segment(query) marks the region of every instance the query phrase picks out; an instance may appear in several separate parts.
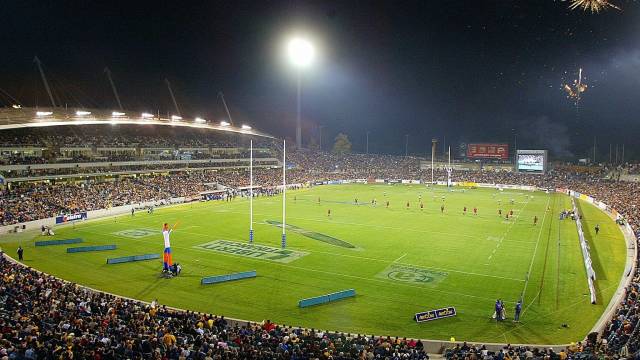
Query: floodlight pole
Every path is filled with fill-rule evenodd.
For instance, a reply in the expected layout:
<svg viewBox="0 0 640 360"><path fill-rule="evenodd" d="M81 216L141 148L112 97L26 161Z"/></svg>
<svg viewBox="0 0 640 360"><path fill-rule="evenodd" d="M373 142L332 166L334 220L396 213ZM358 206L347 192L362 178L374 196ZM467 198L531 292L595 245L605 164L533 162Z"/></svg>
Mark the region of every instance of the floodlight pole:
<svg viewBox="0 0 640 360"><path fill-rule="evenodd" d="M283 200L282 213L282 234L281 247L286 249L286 190L286 140L283 140L283 165L282 163L283 170L282 174L284 175L282 179L283 183L283 197L282 195Z"/></svg>
<svg viewBox="0 0 640 360"><path fill-rule="evenodd" d="M166 78L165 77L165 81L167 85L170 95L174 105L176 111L178 116L181 116L180 111L170 84L169 80Z"/></svg>
<svg viewBox="0 0 640 360"><path fill-rule="evenodd" d="M408 145L409 135L407 134L405 134L405 157L409 156L408 155Z"/></svg>
<svg viewBox="0 0 640 360"><path fill-rule="evenodd" d="M302 70L298 69L297 76L297 108L296 131L296 145L298 149L302 149L301 128L301 71Z"/></svg>
<svg viewBox="0 0 640 360"><path fill-rule="evenodd" d="M231 115L225 100L224 97L224 95L222 91L221 91L218 93L221 99L226 112L228 117L228 119L231 125L234 125Z"/></svg>
<svg viewBox="0 0 640 360"><path fill-rule="evenodd" d="M120 111L124 110L123 109L116 87L112 79L110 69L107 67L105 67L104 71L106 74L110 84L116 100Z"/></svg>
<svg viewBox="0 0 640 360"><path fill-rule="evenodd" d="M249 238L249 242L252 243L254 239L253 222L253 172L252 174L253 166L253 151L252 138L250 141L250 186L249 190L250 200L250 225Z"/></svg>
<svg viewBox="0 0 640 360"><path fill-rule="evenodd" d="M38 68L40 74L51 103L53 107L56 107L56 104L44 72L41 66L41 62L37 56L34 57L34 62L35 62Z"/></svg>
<svg viewBox="0 0 640 360"><path fill-rule="evenodd" d="M367 129L366 134L366 153L368 156L369 152L369 133L370 133Z"/></svg>

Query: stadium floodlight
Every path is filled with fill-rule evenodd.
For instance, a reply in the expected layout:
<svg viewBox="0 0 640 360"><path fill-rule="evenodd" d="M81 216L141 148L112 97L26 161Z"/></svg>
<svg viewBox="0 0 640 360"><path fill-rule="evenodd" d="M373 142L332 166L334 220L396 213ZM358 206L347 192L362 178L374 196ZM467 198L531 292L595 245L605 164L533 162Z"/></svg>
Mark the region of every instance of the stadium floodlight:
<svg viewBox="0 0 640 360"><path fill-rule="evenodd" d="M230 123L226 121L221 121L220 124L220 126L227 127L225 126L230 126Z"/></svg>
<svg viewBox="0 0 640 360"><path fill-rule="evenodd" d="M147 112L143 113L142 112L141 117L144 119L150 119L154 117L154 115L149 113L145 113Z"/></svg>
<svg viewBox="0 0 640 360"><path fill-rule="evenodd" d="M182 120L182 117L177 115L171 115L171 120L174 121L178 121Z"/></svg>
<svg viewBox="0 0 640 360"><path fill-rule="evenodd" d="M91 113L90 111L80 110L79 110L75 112L76 116L83 116L90 115Z"/></svg>
<svg viewBox="0 0 640 360"><path fill-rule="evenodd" d="M123 112L121 112L113 111L112 113L112 117L121 117L127 115Z"/></svg>
<svg viewBox="0 0 640 360"><path fill-rule="evenodd" d="M297 68L297 107L296 130L296 143L298 148L302 148L301 119L301 74L303 69L310 66L315 56L315 50L310 41L301 37L294 37L287 43L287 54L292 65Z"/></svg>
<svg viewBox="0 0 640 360"><path fill-rule="evenodd" d="M49 116L53 114L53 112L49 111L38 111L37 110L36 115L40 117L46 116Z"/></svg>
<svg viewBox="0 0 640 360"><path fill-rule="evenodd" d="M241 127L241 129L246 130L251 130L252 128L251 126L243 124Z"/></svg>
<svg viewBox="0 0 640 360"><path fill-rule="evenodd" d="M195 123L206 123L206 120L200 117L196 117L194 120Z"/></svg>
<svg viewBox="0 0 640 360"><path fill-rule="evenodd" d="M315 50L312 44L308 40L299 37L295 37L289 41L287 48L287 52L289 57L290 62L295 66L301 68L308 67L312 62L315 55Z"/></svg>

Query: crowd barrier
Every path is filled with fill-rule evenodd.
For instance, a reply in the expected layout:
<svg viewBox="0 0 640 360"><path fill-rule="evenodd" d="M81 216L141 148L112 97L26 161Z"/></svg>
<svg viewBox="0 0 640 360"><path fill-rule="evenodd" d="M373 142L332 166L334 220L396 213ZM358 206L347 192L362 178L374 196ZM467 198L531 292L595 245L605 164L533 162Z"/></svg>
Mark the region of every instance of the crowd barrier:
<svg viewBox="0 0 640 360"><path fill-rule="evenodd" d="M300 300L298 304L300 308L301 308L323 304L351 297L355 297L356 294L354 289L350 289L315 297Z"/></svg>
<svg viewBox="0 0 640 360"><path fill-rule="evenodd" d="M89 246L79 247L67 248L67 253L87 252L94 251L115 250L117 245L113 244L108 245Z"/></svg>
<svg viewBox="0 0 640 360"><path fill-rule="evenodd" d="M141 261L155 259L161 258L159 254L145 254L143 255L139 255L129 256L114 258L107 258L107 264L117 264L129 262Z"/></svg>
<svg viewBox="0 0 640 360"><path fill-rule="evenodd" d="M258 273L254 270L250 271L235 273L221 275L211 276L205 277L201 279L201 285L212 284L230 281L256 277Z"/></svg>
<svg viewBox="0 0 640 360"><path fill-rule="evenodd" d="M592 304L596 304L596 293L595 289L594 284L596 277L595 271L593 270L591 257L590 254L590 248L588 243L584 235L579 212L577 206L576 202L575 197L571 197L574 214L576 218L575 222L576 222L577 229L585 267L590 295L590 300Z"/></svg>
<svg viewBox="0 0 640 360"><path fill-rule="evenodd" d="M74 238L70 239L49 240L40 241L36 241L34 246L45 246L58 245L69 244L80 243L84 241L80 238Z"/></svg>

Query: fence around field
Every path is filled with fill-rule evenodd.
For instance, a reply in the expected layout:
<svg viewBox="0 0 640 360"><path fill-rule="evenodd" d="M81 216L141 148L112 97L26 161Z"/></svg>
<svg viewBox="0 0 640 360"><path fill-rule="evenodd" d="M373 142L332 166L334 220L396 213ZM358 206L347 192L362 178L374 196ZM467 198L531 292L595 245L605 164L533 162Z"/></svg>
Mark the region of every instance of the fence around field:
<svg viewBox="0 0 640 360"><path fill-rule="evenodd" d="M585 237L582 225L581 216L577 206L575 197L572 197L572 205L575 216L575 221L579 239L581 249L583 257L583 260L587 277L587 282L590 294L590 302L595 305L596 301L596 292L595 288L594 283L596 279L596 275L592 265L591 254L591 250L588 242Z"/></svg>

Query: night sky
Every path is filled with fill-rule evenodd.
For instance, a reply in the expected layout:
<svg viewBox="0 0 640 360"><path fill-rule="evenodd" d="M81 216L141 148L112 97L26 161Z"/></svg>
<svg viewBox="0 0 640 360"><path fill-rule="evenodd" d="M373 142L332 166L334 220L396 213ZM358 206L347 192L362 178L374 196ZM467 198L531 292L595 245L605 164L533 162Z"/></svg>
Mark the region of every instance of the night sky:
<svg viewBox="0 0 640 360"><path fill-rule="evenodd" d="M370 131L370 152L404 154L405 134L409 134L409 153L426 154L433 136L456 147L459 142L513 142L516 134L519 148L548 148L555 157L587 157L596 135L599 161L609 157L609 144L625 144L626 156L640 155L640 15L640 3L627 0L611 0L624 9L595 14L569 10L567 2L549 0L497 1L169 1L19 1L5 1L1 7L0 38L2 45L0 88L18 99L24 106L49 105L32 57L38 55L60 101L70 106L117 107L102 69L110 67L125 108L165 113L173 109L163 78L169 78L184 116L202 116L217 121L226 116L217 92L223 91L235 121L248 123L277 136L293 138L295 134L296 85L294 69L284 59L284 41L292 34L307 34L319 48L315 64L302 74L303 108L303 135L305 143L323 125L323 145L327 149L338 131L348 134L356 151L364 151L365 133ZM562 90L561 85L576 78L581 67L588 85L578 109ZM0 95L0 106L10 105L5 96Z"/></svg>

